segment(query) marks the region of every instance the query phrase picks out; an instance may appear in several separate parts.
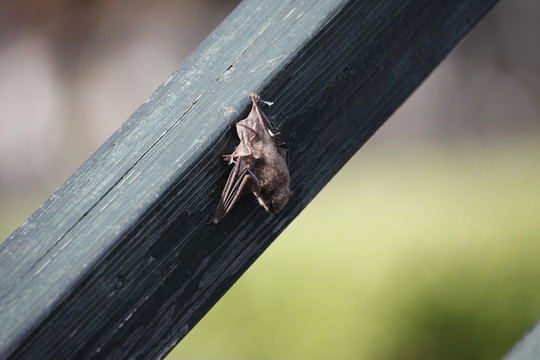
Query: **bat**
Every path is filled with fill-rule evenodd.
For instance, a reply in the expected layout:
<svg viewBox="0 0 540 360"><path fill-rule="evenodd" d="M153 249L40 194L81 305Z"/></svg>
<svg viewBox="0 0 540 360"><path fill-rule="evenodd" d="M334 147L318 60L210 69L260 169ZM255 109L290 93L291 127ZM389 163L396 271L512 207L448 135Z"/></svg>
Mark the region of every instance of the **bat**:
<svg viewBox="0 0 540 360"><path fill-rule="evenodd" d="M275 132L269 120L259 107L260 96L251 92L252 107L248 117L236 123L236 130L241 143L231 155L223 155L226 161L234 166L229 176L216 210L209 223L217 224L227 215L242 196L248 193L254 193L260 204L270 213L277 213L285 206L292 194L290 187L290 177L288 167L288 150L280 137L281 132Z"/></svg>

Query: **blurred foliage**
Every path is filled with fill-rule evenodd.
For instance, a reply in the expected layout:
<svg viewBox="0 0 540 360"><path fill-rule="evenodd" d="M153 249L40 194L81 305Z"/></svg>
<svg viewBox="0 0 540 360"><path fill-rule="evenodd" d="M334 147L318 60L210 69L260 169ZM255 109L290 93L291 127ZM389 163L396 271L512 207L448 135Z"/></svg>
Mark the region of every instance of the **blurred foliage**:
<svg viewBox="0 0 540 360"><path fill-rule="evenodd" d="M168 360L189 358L326 359L500 359L540 316L540 295L535 288L540 280L539 249L540 144L535 141L506 141L500 144L471 143L444 148L399 146L378 148L368 145L360 151L181 343L169 356Z"/></svg>

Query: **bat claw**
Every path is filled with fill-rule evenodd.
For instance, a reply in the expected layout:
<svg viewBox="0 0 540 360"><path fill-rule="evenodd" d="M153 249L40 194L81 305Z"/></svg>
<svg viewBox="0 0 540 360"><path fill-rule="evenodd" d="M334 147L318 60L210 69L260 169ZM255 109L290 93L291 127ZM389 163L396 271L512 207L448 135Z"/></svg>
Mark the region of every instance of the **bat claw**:
<svg viewBox="0 0 540 360"><path fill-rule="evenodd" d="M232 155L223 155L224 159L229 165L233 163L237 163L236 162L234 159L234 155L230 154Z"/></svg>

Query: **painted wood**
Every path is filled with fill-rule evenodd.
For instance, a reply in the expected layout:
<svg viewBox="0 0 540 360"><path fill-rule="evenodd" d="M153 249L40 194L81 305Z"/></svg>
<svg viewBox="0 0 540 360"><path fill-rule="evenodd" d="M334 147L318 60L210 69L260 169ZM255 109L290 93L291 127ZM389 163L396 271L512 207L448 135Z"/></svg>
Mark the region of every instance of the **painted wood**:
<svg viewBox="0 0 540 360"><path fill-rule="evenodd" d="M245 0L153 94L29 219L0 246L0 358L66 359L71 358L159 358L165 356L206 313L360 147L371 136L471 28L495 4L497 0L463 0L269 1ZM220 225L208 225L230 169L221 156L232 152L238 142L233 124L248 113L251 91L274 103L272 107L261 105L290 148L291 187L296 193L284 210L276 215L267 214L251 196L243 198Z"/></svg>

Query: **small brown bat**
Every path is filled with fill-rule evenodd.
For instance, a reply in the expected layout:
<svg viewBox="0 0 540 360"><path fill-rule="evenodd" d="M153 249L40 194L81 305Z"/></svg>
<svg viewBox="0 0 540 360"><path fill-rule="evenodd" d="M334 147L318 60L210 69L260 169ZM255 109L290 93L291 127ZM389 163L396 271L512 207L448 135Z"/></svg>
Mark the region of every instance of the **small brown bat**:
<svg viewBox="0 0 540 360"><path fill-rule="evenodd" d="M258 105L260 96L251 92L252 108L248 116L236 124L236 128L240 143L234 152L229 155L224 155L226 161L230 164L234 164L213 217L209 222L217 224L229 213L240 197L247 193L253 192L263 207L271 213L276 213L282 209L288 201L291 195L289 187L290 179L287 161L288 149L284 147L285 143L281 141L279 132L275 132L270 122Z"/></svg>

